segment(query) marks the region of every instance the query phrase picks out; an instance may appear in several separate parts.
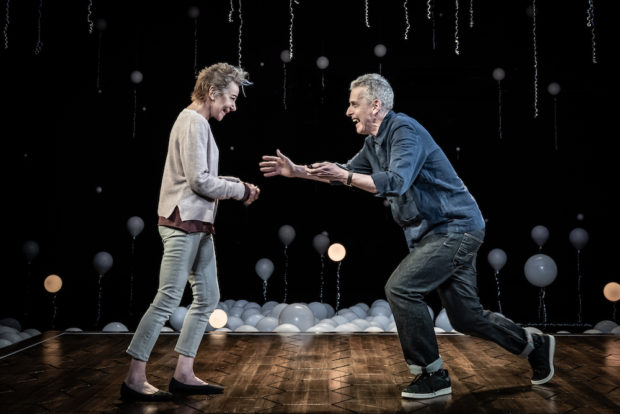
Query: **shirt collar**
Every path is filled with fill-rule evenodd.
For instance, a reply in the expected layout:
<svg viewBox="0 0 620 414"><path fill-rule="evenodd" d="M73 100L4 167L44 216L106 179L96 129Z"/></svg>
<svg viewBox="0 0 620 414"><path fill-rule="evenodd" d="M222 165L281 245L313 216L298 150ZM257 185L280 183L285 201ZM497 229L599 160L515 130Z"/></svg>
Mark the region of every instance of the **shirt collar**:
<svg viewBox="0 0 620 414"><path fill-rule="evenodd" d="M379 127L376 137L373 137L374 142L379 145L381 145L382 144L385 137L384 133L388 123L389 119L394 115L394 111L390 110L386 115L382 121Z"/></svg>

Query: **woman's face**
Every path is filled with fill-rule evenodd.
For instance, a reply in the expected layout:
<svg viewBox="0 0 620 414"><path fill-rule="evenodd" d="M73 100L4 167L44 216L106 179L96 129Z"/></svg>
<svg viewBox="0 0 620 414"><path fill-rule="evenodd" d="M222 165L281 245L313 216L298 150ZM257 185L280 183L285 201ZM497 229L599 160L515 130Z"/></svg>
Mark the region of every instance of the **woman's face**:
<svg viewBox="0 0 620 414"><path fill-rule="evenodd" d="M214 94L212 97L213 101L211 107L211 118L214 118L220 122L228 112L236 111L236 101L239 91L239 86L235 82L231 82L222 92L221 94Z"/></svg>

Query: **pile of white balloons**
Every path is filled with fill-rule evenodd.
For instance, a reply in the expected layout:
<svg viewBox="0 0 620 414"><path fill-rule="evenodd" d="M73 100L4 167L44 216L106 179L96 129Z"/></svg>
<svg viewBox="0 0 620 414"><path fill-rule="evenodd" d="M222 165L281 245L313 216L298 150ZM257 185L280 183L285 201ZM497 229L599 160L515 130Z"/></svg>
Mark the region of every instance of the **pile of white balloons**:
<svg viewBox="0 0 620 414"><path fill-rule="evenodd" d="M0 320L0 349L40 334L42 333L35 329L31 328L23 330L19 321L13 318L4 318Z"/></svg>

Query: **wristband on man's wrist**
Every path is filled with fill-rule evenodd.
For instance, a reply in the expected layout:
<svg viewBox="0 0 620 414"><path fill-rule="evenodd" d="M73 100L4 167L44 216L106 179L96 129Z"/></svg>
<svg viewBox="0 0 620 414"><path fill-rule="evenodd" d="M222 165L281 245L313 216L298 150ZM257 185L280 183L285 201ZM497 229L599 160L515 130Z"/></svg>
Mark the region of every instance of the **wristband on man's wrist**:
<svg viewBox="0 0 620 414"><path fill-rule="evenodd" d="M352 183L353 171L349 171L349 172L346 183L347 186L352 186Z"/></svg>

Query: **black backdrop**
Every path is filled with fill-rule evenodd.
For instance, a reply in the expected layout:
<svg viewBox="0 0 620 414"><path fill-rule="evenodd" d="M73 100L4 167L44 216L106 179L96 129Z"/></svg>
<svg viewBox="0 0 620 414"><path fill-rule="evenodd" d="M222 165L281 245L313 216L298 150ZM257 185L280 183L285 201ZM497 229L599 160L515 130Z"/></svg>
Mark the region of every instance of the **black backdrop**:
<svg viewBox="0 0 620 414"><path fill-rule="evenodd" d="M424 125L443 148L480 205L489 227L478 261L480 294L484 306L497 311L495 278L486 256L492 248L503 248L509 260L499 274L504 314L521 323L540 322L539 289L528 283L522 270L526 259L539 251L529 234L534 225L546 225L551 235L543 249L558 265L558 278L546 290L547 319L551 322L577 323L579 293L583 299L583 322L593 323L612 317L612 304L602 296L603 285L618 278L613 237L617 232L614 198L616 182L614 146L618 67L611 62L617 46L612 2L594 1L596 64L592 62L592 31L586 25L588 1L538 1L536 16L538 90L536 95L531 1L459 0L458 56L455 52L456 1L433 1L434 18L428 20L426 1L407 1L410 28L405 41L404 1L241 1L241 20L238 1L216 1L202 2L91 1L69 2L3 1L0 5L10 18L2 20L5 48L0 48L2 131L5 159L3 218L8 230L3 263L0 317L16 317L29 326L48 330L52 320L52 295L44 291L42 281L52 272L61 276L65 285L56 297L55 327L94 329L99 277L91 262L98 251L108 251L115 263L102 280L101 324L118 320L133 328L156 291L161 245L156 226L156 207L169 130L179 111L188 104L196 69L220 61L243 65L254 83L238 101L238 111L212 126L221 152L221 175L236 175L263 188L260 200L248 208L235 201L222 201L216 223L216 247L222 299L246 299L263 303L262 281L253 270L257 260L268 256L276 265L268 286L268 300L283 301L284 248L277 235L280 225L291 224L298 234L288 249L288 302L318 300L321 262L311 243L314 235L327 230L332 242L344 243L348 253L340 268L341 307L383 298L383 284L406 251L404 238L380 199L356 190L280 178L264 179L257 168L261 156L278 148L298 163L326 160L347 161L363 143L346 116L349 82L360 74L380 71L395 87L395 111L408 113ZM577 254L567 236L574 227L585 227L591 239L580 254L581 292L577 291ZM335 304L337 265L326 259L325 301ZM498 131L498 83L491 74L499 66L507 73L501 82L503 138ZM130 216L143 217L146 227L133 243L125 224ZM40 254L28 265L21 248L28 239L38 242ZM294 12L292 31L293 60L284 66L279 54L290 45L290 3ZM560 83L556 112L547 84ZM321 71L314 62L321 55L329 58L329 66ZM129 74L138 69L144 76L142 83L133 84ZM379 42L388 48L381 59L372 50ZM428 301L436 312L442 306L433 294ZM191 6L200 8L197 20L187 14ZM129 289L133 277L134 299L129 310ZM471 4L474 24L469 27Z"/></svg>

